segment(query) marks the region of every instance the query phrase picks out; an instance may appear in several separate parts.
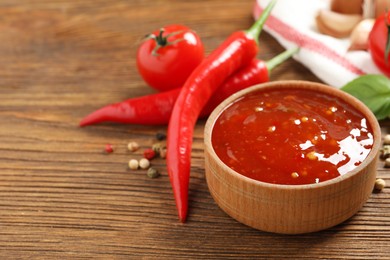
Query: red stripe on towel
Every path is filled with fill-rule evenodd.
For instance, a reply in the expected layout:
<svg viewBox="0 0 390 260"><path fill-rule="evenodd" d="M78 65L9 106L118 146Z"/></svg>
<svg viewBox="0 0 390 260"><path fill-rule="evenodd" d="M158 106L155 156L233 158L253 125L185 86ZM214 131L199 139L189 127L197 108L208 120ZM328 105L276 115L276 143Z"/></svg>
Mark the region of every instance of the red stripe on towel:
<svg viewBox="0 0 390 260"><path fill-rule="evenodd" d="M351 63L346 59L341 56L336 52L318 40L312 38L298 31L289 25L272 15L271 14L265 24L271 29L282 36L286 40L296 43L300 47L302 47L311 50L328 58L342 66L353 73L360 75L362 75L366 73ZM256 19L263 10L263 9L258 3L258 1L256 1L254 9L254 15Z"/></svg>

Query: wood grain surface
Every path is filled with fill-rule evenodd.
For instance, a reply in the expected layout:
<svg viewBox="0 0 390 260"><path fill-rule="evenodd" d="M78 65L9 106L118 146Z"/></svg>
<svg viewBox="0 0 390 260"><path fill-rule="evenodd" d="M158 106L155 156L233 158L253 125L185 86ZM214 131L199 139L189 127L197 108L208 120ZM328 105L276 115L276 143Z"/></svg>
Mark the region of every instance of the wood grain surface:
<svg viewBox="0 0 390 260"><path fill-rule="evenodd" d="M255 230L237 222L220 210L211 197L204 178L203 131L205 120L199 121L195 128L190 187L190 207L188 221L184 224L179 223L164 159L156 159L151 162L162 173L158 179L149 179L143 170L131 171L126 164L130 158L141 158L141 151L134 154L127 151L127 142L136 141L145 149L156 142L155 133L167 131L165 126L156 127L132 125L104 124L80 129L77 124L83 116L104 105L129 98L154 93L141 79L135 68L135 54L140 41L144 35L166 24L181 23L193 28L202 36L208 54L233 31L249 28L253 20L251 14L254 1L222 0L199 1L158 0L154 1L138 0L0 0L0 252L0 259L154 259L174 259L178 258L201 259L240 259L244 258L269 259L390 259L390 188L385 188L381 193L373 193L361 211L343 224L321 232L295 236L276 235ZM321 82L312 73L296 61L290 60L273 71L271 80L300 79ZM264 32L260 38L261 59L269 59L284 49L270 36ZM378 164L378 176L390 183L390 173L380 160ZM115 153L105 154L103 150L106 143L114 144ZM383 134L390 133L390 121L383 121L381 125Z"/></svg>

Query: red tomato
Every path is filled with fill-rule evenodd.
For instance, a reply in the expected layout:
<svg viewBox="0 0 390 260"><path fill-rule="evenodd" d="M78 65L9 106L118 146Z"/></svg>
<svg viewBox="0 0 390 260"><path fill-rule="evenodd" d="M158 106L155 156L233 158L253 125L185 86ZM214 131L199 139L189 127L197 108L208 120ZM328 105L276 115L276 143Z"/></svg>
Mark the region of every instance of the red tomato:
<svg viewBox="0 0 390 260"><path fill-rule="evenodd" d="M390 77L390 55L386 51L388 45L389 47L390 42L388 42L389 28L389 20L390 22L389 15L390 13L386 13L377 18L371 31L369 35L368 48L372 58L375 63L380 70L388 77Z"/></svg>
<svg viewBox="0 0 390 260"><path fill-rule="evenodd" d="M204 48L199 36L193 31L187 27L182 25L168 25L148 36L149 39L145 40L140 46L137 53L137 67L140 74L145 81L152 87L160 91L165 91L180 87L182 86L188 77L204 58Z"/></svg>

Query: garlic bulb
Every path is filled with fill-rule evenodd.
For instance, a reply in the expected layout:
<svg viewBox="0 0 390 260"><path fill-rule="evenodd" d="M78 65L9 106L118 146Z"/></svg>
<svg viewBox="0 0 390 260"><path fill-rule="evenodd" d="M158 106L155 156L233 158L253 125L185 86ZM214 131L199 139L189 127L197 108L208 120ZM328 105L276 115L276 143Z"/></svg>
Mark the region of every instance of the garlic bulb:
<svg viewBox="0 0 390 260"><path fill-rule="evenodd" d="M350 44L349 51L356 50L367 50L368 48L368 38L375 21L375 19L364 19L356 26L355 27L352 32L350 38Z"/></svg>
<svg viewBox="0 0 390 260"><path fill-rule="evenodd" d="M343 14L362 14L363 12L362 6L363 4L363 0L332 0L330 7L331 7L331 11Z"/></svg>
<svg viewBox="0 0 390 260"><path fill-rule="evenodd" d="M337 38L341 38L348 37L352 31L355 26L362 20L362 16L354 14L344 14L338 13L328 10L322 9L324 10L320 10L316 18L317 27L320 32Z"/></svg>

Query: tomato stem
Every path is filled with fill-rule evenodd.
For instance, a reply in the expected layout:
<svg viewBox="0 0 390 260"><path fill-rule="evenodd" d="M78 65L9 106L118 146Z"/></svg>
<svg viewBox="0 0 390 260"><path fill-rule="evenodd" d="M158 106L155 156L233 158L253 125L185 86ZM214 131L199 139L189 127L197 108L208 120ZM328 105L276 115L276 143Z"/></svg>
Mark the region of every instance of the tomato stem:
<svg viewBox="0 0 390 260"><path fill-rule="evenodd" d="M167 37L163 37L163 33L165 32L164 28L160 28L160 32L159 33L154 39L155 39L157 44L160 46L165 46L167 43Z"/></svg>
<svg viewBox="0 0 390 260"><path fill-rule="evenodd" d="M146 39L153 39L156 43L156 45L152 51L152 55L154 56L158 56L157 50L163 47L171 45L172 45L185 39L176 39L175 41L169 42L168 39L170 37L178 34L184 32L183 30L178 31L170 33L165 36L163 36L164 32L165 32L164 28L160 28L159 34L158 35L152 34L146 35Z"/></svg>
<svg viewBox="0 0 390 260"><path fill-rule="evenodd" d="M272 10L275 5L277 1L276 0L272 0L265 8L260 16L255 22L246 32L247 35L253 38L257 42L263 27Z"/></svg>

